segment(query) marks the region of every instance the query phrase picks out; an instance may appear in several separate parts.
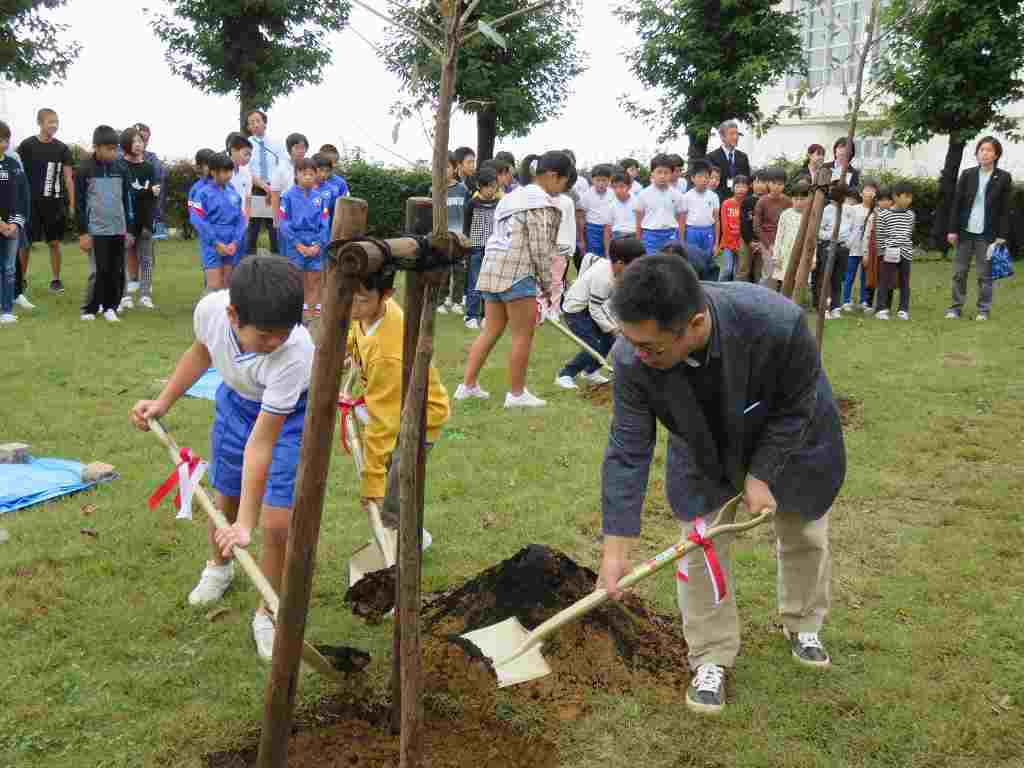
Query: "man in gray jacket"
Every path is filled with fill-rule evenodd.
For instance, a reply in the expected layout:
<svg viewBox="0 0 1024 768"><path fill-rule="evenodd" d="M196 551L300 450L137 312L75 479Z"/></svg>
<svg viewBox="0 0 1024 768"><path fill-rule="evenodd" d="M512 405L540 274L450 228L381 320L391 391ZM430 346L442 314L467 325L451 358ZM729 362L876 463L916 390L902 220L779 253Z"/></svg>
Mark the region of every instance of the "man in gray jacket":
<svg viewBox="0 0 1024 768"><path fill-rule="evenodd" d="M846 459L838 411L801 308L776 293L745 283L700 283L690 264L676 256L652 256L636 261L623 274L610 301L621 326L621 337L612 351L615 370L613 419L602 471L604 548L600 580L618 598L617 581L628 572L630 542L640 534L640 520L659 421L668 431L665 492L686 533L735 494L742 493L745 507L754 515L767 508L774 510L779 562L778 595L781 620L795 660L813 667L826 667L830 661L818 635L829 606L828 512L845 478ZM732 667L741 642L727 543L717 539L716 549L727 592L718 600L700 548L681 562L678 599L694 677L685 697L689 709L712 714L723 709L725 668Z"/></svg>

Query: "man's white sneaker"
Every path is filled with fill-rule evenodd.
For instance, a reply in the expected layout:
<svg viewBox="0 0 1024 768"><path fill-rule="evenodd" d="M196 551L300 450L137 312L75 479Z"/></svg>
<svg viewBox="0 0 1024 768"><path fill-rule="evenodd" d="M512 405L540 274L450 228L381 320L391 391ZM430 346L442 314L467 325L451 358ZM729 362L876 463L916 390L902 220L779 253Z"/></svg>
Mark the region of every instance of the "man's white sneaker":
<svg viewBox="0 0 1024 768"><path fill-rule="evenodd" d="M524 388L523 392L517 396L512 394L511 392L507 393L504 405L505 408L537 408L546 406L547 402L545 400L538 398Z"/></svg>
<svg viewBox="0 0 1024 768"><path fill-rule="evenodd" d="M126 284L126 293L135 293L139 291L140 287L140 282L136 281L128 281Z"/></svg>
<svg viewBox="0 0 1024 768"><path fill-rule="evenodd" d="M598 370L591 373L581 373L580 378L584 381L593 385L601 385L608 384L611 380Z"/></svg>
<svg viewBox="0 0 1024 768"><path fill-rule="evenodd" d="M468 330L472 330L476 331L480 329L480 325L478 320L474 318L470 318L464 321L464 327Z"/></svg>
<svg viewBox="0 0 1024 768"><path fill-rule="evenodd" d="M26 296L22 293L15 299L14 303L19 307L23 309L30 310L34 309L37 307L28 300Z"/></svg>
<svg viewBox="0 0 1024 768"><path fill-rule="evenodd" d="M685 699L686 706L692 711L702 714L720 714L724 708L725 702L724 684L725 680L725 671L723 667L713 664L702 664L695 670L692 681L688 687Z"/></svg>
<svg viewBox="0 0 1024 768"><path fill-rule="evenodd" d="M879 310L876 315L876 319L886 321L890 320L890 310Z"/></svg>
<svg viewBox="0 0 1024 768"><path fill-rule="evenodd" d="M0 316L0 324L16 324L18 319L16 316L11 313L6 313L1 315Z"/></svg>
<svg viewBox="0 0 1024 768"><path fill-rule="evenodd" d="M793 657L803 665L821 669L830 666L830 658L821 641L817 632L791 632L784 627L784 635L789 640Z"/></svg>
<svg viewBox="0 0 1024 768"><path fill-rule="evenodd" d="M156 308L150 296L142 296L139 301L139 307L149 309L152 310Z"/></svg>
<svg viewBox="0 0 1024 768"><path fill-rule="evenodd" d="M490 398L490 394L482 389L478 384L468 388L464 383L460 383L457 388L454 397L455 400L478 399L485 400Z"/></svg>
<svg viewBox="0 0 1024 768"><path fill-rule="evenodd" d="M556 378L555 384L561 388L567 390L576 390L578 387L572 377L562 375Z"/></svg>
<svg viewBox="0 0 1024 768"><path fill-rule="evenodd" d="M196 586L188 596L189 605L199 606L219 601L233 580L234 572L234 565L231 561L222 567L208 562L204 569Z"/></svg>
<svg viewBox="0 0 1024 768"><path fill-rule="evenodd" d="M122 299L118 307L119 311L123 311L127 309L134 309L134 302L133 298L129 295L125 295Z"/></svg>
<svg viewBox="0 0 1024 768"><path fill-rule="evenodd" d="M96 315L92 313L82 313L80 317L81 321L96 321Z"/></svg>
<svg viewBox="0 0 1024 768"><path fill-rule="evenodd" d="M110 322L120 322L120 319L117 314L115 310L111 309L107 309L103 314L104 319Z"/></svg>
<svg viewBox="0 0 1024 768"><path fill-rule="evenodd" d="M905 311L898 311L897 315L898 319L903 320L909 320L910 318L909 313Z"/></svg>
<svg viewBox="0 0 1024 768"><path fill-rule="evenodd" d="M274 642L275 628L273 622L268 614L260 608L254 614L252 622L252 629L258 655L261 660L270 662L272 659Z"/></svg>

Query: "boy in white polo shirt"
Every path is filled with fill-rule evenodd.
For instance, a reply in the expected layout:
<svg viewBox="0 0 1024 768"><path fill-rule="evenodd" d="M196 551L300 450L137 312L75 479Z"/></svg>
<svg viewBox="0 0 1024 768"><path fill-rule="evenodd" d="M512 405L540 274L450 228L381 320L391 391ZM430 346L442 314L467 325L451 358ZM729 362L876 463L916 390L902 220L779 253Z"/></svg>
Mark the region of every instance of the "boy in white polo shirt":
<svg viewBox="0 0 1024 768"><path fill-rule="evenodd" d="M695 160L692 165L692 175L693 187L683 195L683 222L681 226L681 240L689 247L696 247L708 254L713 255L718 236L720 202L717 194L707 187L710 170L709 164L703 160Z"/></svg>
<svg viewBox="0 0 1024 768"><path fill-rule="evenodd" d="M659 154L651 160L651 183L636 196L634 201L636 237L645 244L647 255L658 253L667 243L678 239L679 231L685 227L685 221L682 214L683 208L682 194L671 186L671 175L674 162L669 155Z"/></svg>
<svg viewBox="0 0 1024 768"><path fill-rule="evenodd" d="M232 546L247 547L258 519L264 536L259 566L277 593L280 589L314 349L309 333L302 325L303 277L289 261L276 256L249 256L232 273L230 290L210 293L199 302L194 313L195 340L181 358L158 399L138 401L130 412L137 428L148 431L148 419L162 417L212 364L225 381L217 391L208 473L216 495L216 506L234 523L221 532L209 525L211 556L188 600L191 605L204 605L220 599L233 579ZM255 611L252 626L259 657L269 662L273 651L274 626L264 604Z"/></svg>
<svg viewBox="0 0 1024 768"><path fill-rule="evenodd" d="M627 174L621 171L617 171L613 174L611 185L613 196L610 207L612 220L612 240L627 237L634 237L636 233L636 225L634 205L634 196L631 190L630 180Z"/></svg>
<svg viewBox="0 0 1024 768"><path fill-rule="evenodd" d="M610 206L615 195L609 187L613 170L609 165L597 165L592 172L592 185L582 196L577 204L578 239L586 243L586 252L599 256L605 256L611 239L611 215Z"/></svg>

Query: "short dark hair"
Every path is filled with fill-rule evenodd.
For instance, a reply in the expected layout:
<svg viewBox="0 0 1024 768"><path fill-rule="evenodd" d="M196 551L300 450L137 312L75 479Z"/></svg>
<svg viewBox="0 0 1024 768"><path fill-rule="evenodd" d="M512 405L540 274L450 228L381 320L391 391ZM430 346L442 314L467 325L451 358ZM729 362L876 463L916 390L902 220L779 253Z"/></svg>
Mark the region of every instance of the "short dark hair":
<svg viewBox="0 0 1024 768"><path fill-rule="evenodd" d="M628 236L611 240L609 251L609 259L613 262L622 262L628 265L639 258L645 256L646 252L646 248L643 242L639 240L634 236Z"/></svg>
<svg viewBox="0 0 1024 768"><path fill-rule="evenodd" d="M234 132L228 136L227 145L228 150L240 150L246 148L252 149L252 145L248 138L243 134L239 132Z"/></svg>
<svg viewBox="0 0 1024 768"><path fill-rule="evenodd" d="M1003 153L1003 148L1001 143L995 136L987 135L979 139L975 148L975 157L983 144L988 144L992 146L995 156L995 162L998 163Z"/></svg>
<svg viewBox="0 0 1024 768"><path fill-rule="evenodd" d="M472 148L463 146L454 150L453 155L457 163L460 164L464 161L466 157L471 156L476 157L476 153Z"/></svg>
<svg viewBox="0 0 1024 768"><path fill-rule="evenodd" d="M683 157L678 154L673 153L668 155L669 158L672 163L672 167L673 169L677 168L681 169L685 167L686 163Z"/></svg>
<svg viewBox="0 0 1024 768"><path fill-rule="evenodd" d="M752 181L767 181L768 175L768 169L758 169L754 171Z"/></svg>
<svg viewBox="0 0 1024 768"><path fill-rule="evenodd" d="M635 158L628 157L621 160L619 164L625 171L632 167L639 169L639 163Z"/></svg>
<svg viewBox="0 0 1024 768"><path fill-rule="evenodd" d="M709 175L714 176L716 175L721 176L721 169L715 164L711 163L709 170Z"/></svg>
<svg viewBox="0 0 1024 768"><path fill-rule="evenodd" d="M268 124L268 120L266 112L260 109L250 109L245 116L245 123L247 124L250 117L255 114L260 116L265 126Z"/></svg>
<svg viewBox="0 0 1024 768"><path fill-rule="evenodd" d="M301 143L308 149L309 147L309 142L306 136L300 133L291 133L286 139L286 148L289 154L294 146Z"/></svg>
<svg viewBox="0 0 1024 768"><path fill-rule="evenodd" d="M133 124L133 127L141 133L144 132L151 132L151 128L146 124L142 122L137 122Z"/></svg>
<svg viewBox="0 0 1024 768"><path fill-rule="evenodd" d="M122 150L126 155L131 153L134 140L137 137L141 137L138 129L133 126L123 130L120 136L120 146Z"/></svg>
<svg viewBox="0 0 1024 768"><path fill-rule="evenodd" d="M209 167L211 159L216 154L213 149L203 148L198 150L195 156L195 165L205 165Z"/></svg>
<svg viewBox="0 0 1024 768"><path fill-rule="evenodd" d="M611 298L613 312L622 323L633 324L653 319L661 330L682 331L693 316L705 308L706 299L697 275L688 261L671 255L658 254L636 260L620 277Z"/></svg>
<svg viewBox="0 0 1024 768"><path fill-rule="evenodd" d="M214 153L209 159L208 167L210 172L226 170L234 171L234 164L230 157L224 152Z"/></svg>
<svg viewBox="0 0 1024 768"><path fill-rule="evenodd" d="M861 179L861 192L869 187L873 187L876 191L876 196L880 189L880 183L875 179L869 177Z"/></svg>
<svg viewBox="0 0 1024 768"><path fill-rule="evenodd" d="M37 113L37 123L42 123L43 119L51 115L57 117L58 115L56 111L51 108L40 108Z"/></svg>
<svg viewBox="0 0 1024 768"><path fill-rule="evenodd" d="M303 291L303 280L301 272L285 258L273 255L263 256L255 255L244 258L233 270L230 283L230 301L236 312L240 327L249 325L264 329L294 328L302 323Z"/></svg>
<svg viewBox="0 0 1024 768"><path fill-rule="evenodd" d="M799 175L793 184L792 195L798 197L805 197L809 195L811 187L811 179L806 175Z"/></svg>
<svg viewBox="0 0 1024 768"><path fill-rule="evenodd" d="M662 153L656 155L651 159L650 164L651 170L652 172L661 167L672 169L674 166L672 158L669 155Z"/></svg>
<svg viewBox="0 0 1024 768"><path fill-rule="evenodd" d="M686 261L689 261L689 252L687 247L683 244L677 241L675 242L669 242L660 249L659 254L672 256L680 258Z"/></svg>
<svg viewBox="0 0 1024 768"><path fill-rule="evenodd" d="M325 153L319 152L313 156L312 161L316 169L325 168L333 169L333 160Z"/></svg>
<svg viewBox="0 0 1024 768"><path fill-rule="evenodd" d="M591 174L591 178L599 176L604 177L610 177L614 175L614 167L607 164L599 164L592 169Z"/></svg>
<svg viewBox="0 0 1024 768"><path fill-rule="evenodd" d="M0 140L11 140L11 130L8 124L4 121L0 121Z"/></svg>
<svg viewBox="0 0 1024 768"><path fill-rule="evenodd" d="M361 278L361 284L364 289L368 291L381 292L394 290L394 285L397 272L393 265L386 265L379 270L367 274Z"/></svg>
<svg viewBox="0 0 1024 768"><path fill-rule="evenodd" d="M807 156L818 153L824 155L826 151L823 145L813 143L807 147Z"/></svg>
<svg viewBox="0 0 1024 768"><path fill-rule="evenodd" d="M847 147L848 143L849 145L848 151L849 153L848 159L852 161L856 155L856 143L849 144L848 137L840 137L833 143L833 158L835 155L836 149L840 147Z"/></svg>
<svg viewBox="0 0 1024 768"><path fill-rule="evenodd" d="M766 180L770 182L780 183L784 184L787 178L785 170L781 167L772 167L766 173Z"/></svg>
<svg viewBox="0 0 1024 768"><path fill-rule="evenodd" d="M899 195L908 194L913 195L914 191L914 187L912 183L906 180L902 180L895 183L892 187L892 197L894 198Z"/></svg>
<svg viewBox="0 0 1024 768"><path fill-rule="evenodd" d="M512 162L504 157L497 157L496 157L482 164L481 168L486 167L490 167L494 169L497 174L509 172L513 172L515 168L514 158Z"/></svg>
<svg viewBox="0 0 1024 768"><path fill-rule="evenodd" d="M516 167L516 161L514 156L511 152L505 151L500 151L495 154L493 159L498 166L497 167L501 168L501 163L506 163L508 168L513 169Z"/></svg>
<svg viewBox="0 0 1024 768"><path fill-rule="evenodd" d="M477 183L479 187L488 186L497 184L497 173L494 167L489 165L484 165L477 171Z"/></svg>
<svg viewBox="0 0 1024 768"><path fill-rule="evenodd" d="M93 131L92 143L94 147L105 146L119 146L119 136L116 130L112 127L108 125L100 125Z"/></svg>
<svg viewBox="0 0 1024 768"><path fill-rule="evenodd" d="M449 167L454 168L458 168L458 162L455 158L454 154L451 152L449 152L448 157L448 161Z"/></svg>
<svg viewBox="0 0 1024 768"><path fill-rule="evenodd" d="M328 143L321 145L318 151L320 153L329 153L340 156L340 152L335 145Z"/></svg>
<svg viewBox="0 0 1024 768"><path fill-rule="evenodd" d="M876 198L878 200L887 199L891 200L893 196L890 188L886 186L879 186Z"/></svg>
<svg viewBox="0 0 1024 768"><path fill-rule="evenodd" d="M706 175L710 174L711 170L711 165L705 159L697 159L692 162L690 166L690 173L691 177L702 173Z"/></svg>
<svg viewBox="0 0 1024 768"><path fill-rule="evenodd" d="M619 183L628 185L630 183L624 170L618 170L611 176L611 184L613 185Z"/></svg>
<svg viewBox="0 0 1024 768"><path fill-rule="evenodd" d="M317 169L317 165L312 158L305 157L294 162L294 171L296 174L301 171L307 170L311 170L315 171Z"/></svg>
<svg viewBox="0 0 1024 768"><path fill-rule="evenodd" d="M733 180L734 186L742 184L750 187L750 179L746 175L740 174L735 176Z"/></svg>

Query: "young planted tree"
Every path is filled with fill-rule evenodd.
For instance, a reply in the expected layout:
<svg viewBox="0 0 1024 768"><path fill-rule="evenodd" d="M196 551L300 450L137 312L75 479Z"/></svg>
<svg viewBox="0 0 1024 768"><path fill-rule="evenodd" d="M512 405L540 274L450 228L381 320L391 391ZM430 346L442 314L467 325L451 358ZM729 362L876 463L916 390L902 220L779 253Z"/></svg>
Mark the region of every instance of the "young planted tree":
<svg viewBox="0 0 1024 768"><path fill-rule="evenodd" d="M674 140L684 130L689 139L689 157L696 158L705 156L711 128L730 118L753 124L765 123L758 97L762 90L790 74L801 74L805 69L798 14L779 11L774 0L745 0L741 2L717 0L639 0L618 5L616 15L637 30L641 45L626 50L631 70L646 87L660 91L656 108L643 107L625 96L619 101L659 131L659 142Z"/></svg>
<svg viewBox="0 0 1024 768"><path fill-rule="evenodd" d="M1024 6L1016 0L930 0L924 3L907 0L891 0L883 18L892 31L875 82L894 99L881 118L892 128L895 141L910 146L928 141L934 135L948 135L947 153L940 177L940 204L934 219L932 247L944 249L949 212L965 146L987 128L1012 136L1019 135L1017 121L1006 115L1006 107L1024 98ZM913 16L912 24L896 24L896 20Z"/></svg>
<svg viewBox="0 0 1024 768"><path fill-rule="evenodd" d="M44 11L65 5L66 0L5 0L0 6L0 80L6 80L18 85L38 87L48 82L64 79L68 69L80 53L80 46L77 42L60 40L60 35L67 30L67 26L47 20Z"/></svg>
<svg viewBox="0 0 1024 768"><path fill-rule="evenodd" d="M580 21L581 0L555 0L535 13L521 15L502 25L502 35L510 44L501 47L482 37L467 42L460 51L454 102L463 111L475 115L477 126L477 156L480 161L492 158L497 137L527 135L532 127L561 114L570 82L585 69L585 58L576 45L576 34ZM407 30L441 23L440 11L434 3L422 0L399 0L400 10L396 13L407 29L395 28L383 46L388 69L400 77L410 99L398 106L399 117L408 116L411 110L435 105L439 97L441 74L440 63L425 44ZM469 23L497 20L529 7L527 0L481 0L469 14Z"/></svg>
<svg viewBox="0 0 1024 768"><path fill-rule="evenodd" d="M236 94L239 100L239 129L245 131L245 115L253 109L269 107L276 98L289 94L302 85L320 83L324 69L333 56L327 40L329 32L341 31L347 21L349 6L347 0L323 0L314 6L276 0L169 0L170 12L154 16L154 31L167 48L165 58L172 72L203 92L217 95Z"/></svg>

